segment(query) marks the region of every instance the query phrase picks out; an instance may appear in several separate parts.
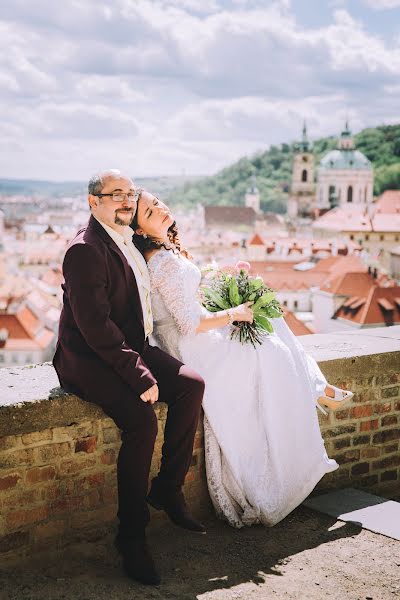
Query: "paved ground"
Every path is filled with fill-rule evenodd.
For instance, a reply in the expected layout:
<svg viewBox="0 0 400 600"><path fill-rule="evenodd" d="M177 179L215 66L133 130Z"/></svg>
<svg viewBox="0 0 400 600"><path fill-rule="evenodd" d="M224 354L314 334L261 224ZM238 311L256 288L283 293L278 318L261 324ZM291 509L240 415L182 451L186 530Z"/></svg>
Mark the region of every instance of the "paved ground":
<svg viewBox="0 0 400 600"><path fill-rule="evenodd" d="M168 523L160 523L149 530L149 540L162 575L163 583L159 588L150 588L138 585L123 576L118 555L113 547L111 534L104 538L70 546L59 556L54 555L51 560L31 562L26 568L0 567L0 600L245 600L269 600L273 599L308 600L343 599L356 600L386 600L400 597L400 542L361 529L355 525L343 523L300 506L280 524L269 530L259 526L240 530L236 530L210 516L206 521L208 528L207 535L191 534Z"/></svg>

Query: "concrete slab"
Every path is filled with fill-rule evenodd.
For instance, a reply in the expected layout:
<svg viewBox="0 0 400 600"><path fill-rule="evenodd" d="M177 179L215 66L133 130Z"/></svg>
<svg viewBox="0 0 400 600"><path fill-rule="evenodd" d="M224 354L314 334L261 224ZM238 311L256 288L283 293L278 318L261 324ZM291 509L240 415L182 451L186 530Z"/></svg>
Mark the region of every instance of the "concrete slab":
<svg viewBox="0 0 400 600"><path fill-rule="evenodd" d="M324 361L366 356L400 351L400 326L395 326L391 327L370 329L324 333L325 334L314 334L300 337L299 340L305 348L305 350L320 362Z"/></svg>
<svg viewBox="0 0 400 600"><path fill-rule="evenodd" d="M303 504L307 507L347 522L358 524L363 528L386 536L396 540L400 540L400 502L392 501L363 491L350 488L346 488L318 496L312 497L306 500Z"/></svg>

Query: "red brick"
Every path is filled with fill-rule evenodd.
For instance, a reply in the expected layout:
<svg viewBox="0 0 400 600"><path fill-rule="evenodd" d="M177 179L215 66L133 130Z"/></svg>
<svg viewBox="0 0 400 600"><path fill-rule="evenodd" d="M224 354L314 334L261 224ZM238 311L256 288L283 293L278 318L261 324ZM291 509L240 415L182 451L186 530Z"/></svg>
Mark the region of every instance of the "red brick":
<svg viewBox="0 0 400 600"><path fill-rule="evenodd" d="M105 481L105 473L93 473L85 476L85 477L78 479L74 481L74 488L75 492L79 493L90 489L100 487L104 485Z"/></svg>
<svg viewBox="0 0 400 600"><path fill-rule="evenodd" d="M374 419L369 421L364 421L360 423L360 431L368 431L376 429L379 427L379 421L378 419Z"/></svg>
<svg viewBox="0 0 400 600"><path fill-rule="evenodd" d="M351 443L351 438L349 437L345 437L347 438L341 438L334 440L334 446L336 450L338 450L344 448L349 447Z"/></svg>
<svg viewBox="0 0 400 600"><path fill-rule="evenodd" d="M353 418L357 418L371 416L373 412L373 408L372 405L360 405L362 406L357 406L353 407L351 411L351 415Z"/></svg>
<svg viewBox="0 0 400 600"><path fill-rule="evenodd" d="M358 463L352 466L351 470L351 474L354 475L359 475L364 474L369 472L370 465L366 462L362 462L364 463Z"/></svg>
<svg viewBox="0 0 400 600"><path fill-rule="evenodd" d="M41 498L41 494L39 488L31 489L27 491L22 488L17 488L18 494L12 490L8 495L4 494L1 495L0 502L2 510L10 509L14 509L19 506L22 507L30 506L37 502Z"/></svg>
<svg viewBox="0 0 400 600"><path fill-rule="evenodd" d="M387 429L379 432L373 435L373 443L376 444L380 444L384 443L388 441L396 440L400 439L400 428L396 428L392 429Z"/></svg>
<svg viewBox="0 0 400 600"><path fill-rule="evenodd" d="M379 457L381 453L381 448L368 447L366 448L361 449L361 458L374 458Z"/></svg>
<svg viewBox="0 0 400 600"><path fill-rule="evenodd" d="M198 477L197 476L197 472L194 470L188 472L185 478L185 484L195 481Z"/></svg>
<svg viewBox="0 0 400 600"><path fill-rule="evenodd" d="M40 521L45 520L48 516L48 507L44 505L33 508L11 511L5 516L6 522L9 528L14 529Z"/></svg>
<svg viewBox="0 0 400 600"><path fill-rule="evenodd" d="M381 422L382 426L396 425L398 422L398 417L395 415L388 415L384 417L382 417Z"/></svg>
<svg viewBox="0 0 400 600"><path fill-rule="evenodd" d="M339 464L343 464L345 463L358 461L360 458L360 450L356 449L352 450L348 450L343 453L339 455L336 455L335 458Z"/></svg>
<svg viewBox="0 0 400 600"><path fill-rule="evenodd" d="M47 445L42 446L36 449L38 453L40 460L47 463L51 461L60 457L64 457L71 453L70 443L66 442L59 443L55 443Z"/></svg>
<svg viewBox="0 0 400 600"><path fill-rule="evenodd" d="M109 465L111 465L115 463L116 459L116 454L114 449L106 449L103 453L100 458L102 464Z"/></svg>
<svg viewBox="0 0 400 600"><path fill-rule="evenodd" d="M96 465L96 457L86 458L78 458L78 457L73 460L67 460L62 462L60 466L60 473L64 475L70 475L79 472L83 471Z"/></svg>
<svg viewBox="0 0 400 600"><path fill-rule="evenodd" d="M376 385L379 387L386 385L393 384L400 382L400 374L396 373L390 373L392 374L387 374L379 376L376 377Z"/></svg>
<svg viewBox="0 0 400 600"><path fill-rule="evenodd" d="M54 520L49 522L38 525L34 528L34 532L33 532L35 540L46 540L50 538L55 538L61 536L65 532L66 526L65 521L61 520Z"/></svg>
<svg viewBox="0 0 400 600"><path fill-rule="evenodd" d="M385 403L379 403L374 405L374 413L377 414L387 413L392 411L392 404L391 402L387 402Z"/></svg>
<svg viewBox="0 0 400 600"><path fill-rule="evenodd" d="M27 483L35 484L34 483L49 481L54 479L56 475L56 470L54 466L49 465L42 467L35 467L27 471L26 475L26 479Z"/></svg>
<svg viewBox="0 0 400 600"><path fill-rule="evenodd" d="M30 539L30 535L28 531L17 531L4 536L0 537L0 553L9 552L18 549L29 544Z"/></svg>
<svg viewBox="0 0 400 600"><path fill-rule="evenodd" d="M88 453L92 453L96 450L97 442L97 437L95 436L90 436L92 437L87 437L80 440L77 440L75 444L75 453L82 452Z"/></svg>
<svg viewBox="0 0 400 600"><path fill-rule="evenodd" d="M103 440L104 444L106 444L119 441L120 439L120 433L116 428L112 427L108 427L103 429Z"/></svg>
<svg viewBox="0 0 400 600"><path fill-rule="evenodd" d="M358 435L360 436L355 436L352 440L353 446L357 446L367 444L370 442L370 435Z"/></svg>
<svg viewBox="0 0 400 600"><path fill-rule="evenodd" d="M30 448L18 450L5 454L0 454L0 468L12 468L19 467L22 465L29 465L34 464L35 460L34 449Z"/></svg>
<svg viewBox="0 0 400 600"><path fill-rule="evenodd" d="M400 465L400 455L392 455L384 458L378 461L375 461L373 464L374 469L382 469L388 467L395 467Z"/></svg>
<svg viewBox="0 0 400 600"><path fill-rule="evenodd" d="M385 388L382 388L381 391L382 398L390 398L398 396L400 391L400 387L398 385L389 387Z"/></svg>
<svg viewBox="0 0 400 600"><path fill-rule="evenodd" d="M360 487L364 487L370 490L372 486L376 485L378 482L378 475L374 474L357 479L357 488Z"/></svg>
<svg viewBox="0 0 400 600"><path fill-rule="evenodd" d="M1 478L0 479L0 490L2 491L15 487L18 483L22 476L18 473L13 473Z"/></svg>
<svg viewBox="0 0 400 600"><path fill-rule="evenodd" d="M340 435L353 433L357 430L355 425L342 425L332 429L328 429L323 432L323 437L327 439L332 437L336 437Z"/></svg>
<svg viewBox="0 0 400 600"><path fill-rule="evenodd" d="M393 443L395 444L390 444L386 446L383 447L383 451L386 455L387 454L399 451L398 450L399 444L397 443Z"/></svg>
<svg viewBox="0 0 400 600"><path fill-rule="evenodd" d="M336 410L334 413L335 418L339 420L345 420L349 418L350 413L349 409L343 409L341 410Z"/></svg>
<svg viewBox="0 0 400 600"><path fill-rule="evenodd" d="M396 411L400 411L400 401L396 402L395 401L395 405L394 407Z"/></svg>
<svg viewBox="0 0 400 600"><path fill-rule="evenodd" d="M39 443L37 442L52 440L53 438L53 433L51 429L45 429L47 430L37 431L25 434L22 434L21 438L24 445L31 445Z"/></svg>
<svg viewBox="0 0 400 600"><path fill-rule="evenodd" d="M397 470L389 470L389 471L382 472L380 477L381 481L388 481L397 480Z"/></svg>

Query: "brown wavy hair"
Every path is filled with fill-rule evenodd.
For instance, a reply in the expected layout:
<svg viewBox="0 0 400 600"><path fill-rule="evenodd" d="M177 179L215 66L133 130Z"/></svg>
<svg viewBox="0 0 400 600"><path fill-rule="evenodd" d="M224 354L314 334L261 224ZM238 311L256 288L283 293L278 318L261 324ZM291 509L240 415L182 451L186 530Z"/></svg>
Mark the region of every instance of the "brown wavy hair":
<svg viewBox="0 0 400 600"><path fill-rule="evenodd" d="M130 227L134 230L133 242L143 255L146 250L154 249L162 247L177 254L181 254L186 258L190 260L193 258L188 251L184 248L181 245L178 228L175 220L167 230L168 238L172 247L170 247L163 242L156 241L152 238L137 234L136 231L139 227L138 220L138 208L142 193L146 190L142 189L138 191L137 202L137 206L135 214Z"/></svg>

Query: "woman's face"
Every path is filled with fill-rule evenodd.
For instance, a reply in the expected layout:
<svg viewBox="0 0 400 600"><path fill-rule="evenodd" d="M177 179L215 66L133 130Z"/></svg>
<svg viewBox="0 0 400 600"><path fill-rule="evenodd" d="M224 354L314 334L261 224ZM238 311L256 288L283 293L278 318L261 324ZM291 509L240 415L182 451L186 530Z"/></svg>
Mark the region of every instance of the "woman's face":
<svg viewBox="0 0 400 600"><path fill-rule="evenodd" d="M144 191L142 194L138 203L137 212L137 216L138 228L136 232L141 235L146 234L148 237L156 239L161 239L165 238L167 231L174 221L169 209L166 205L155 196L148 192Z"/></svg>

